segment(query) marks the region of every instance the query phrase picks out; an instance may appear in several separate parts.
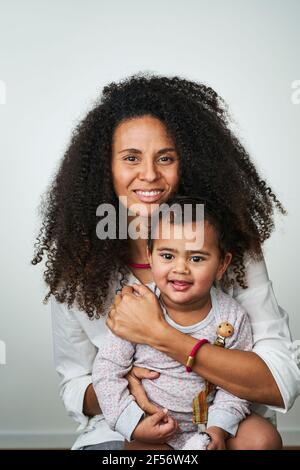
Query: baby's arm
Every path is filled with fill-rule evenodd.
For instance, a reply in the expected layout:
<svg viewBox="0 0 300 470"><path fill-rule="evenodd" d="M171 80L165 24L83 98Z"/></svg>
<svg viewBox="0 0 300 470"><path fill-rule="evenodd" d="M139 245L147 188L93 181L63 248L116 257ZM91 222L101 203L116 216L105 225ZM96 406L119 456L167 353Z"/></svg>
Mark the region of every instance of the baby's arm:
<svg viewBox="0 0 300 470"><path fill-rule="evenodd" d="M218 427L230 434L225 436L230 437L235 436L240 422L250 413L250 402L233 395L220 387L216 387L216 392L213 403L208 410L207 432L209 433L209 427ZM246 313L243 309L237 306L237 312L236 320L234 324L234 335L226 340L226 347L231 348L248 351L252 349L253 342L250 322ZM231 366L228 363L228 368Z"/></svg>
<svg viewBox="0 0 300 470"><path fill-rule="evenodd" d="M133 344L116 336L109 330L104 342L99 350L94 363L92 377L94 387L100 407L108 424L113 430L118 432L124 436L128 442L133 438L144 442L157 443L163 442L176 432L177 424L173 418L169 416L162 410L146 418L144 412L136 403L134 397L130 394L126 377L127 373L131 370L135 348Z"/></svg>
<svg viewBox="0 0 300 470"><path fill-rule="evenodd" d="M109 330L104 342L99 349L98 353L94 362L92 376L94 388L99 402L100 407L108 424L113 430L117 431L130 441L132 433L138 423L144 415L143 410L139 407L130 393L128 387L128 382L125 376L131 370L135 346L129 342L116 336Z"/></svg>

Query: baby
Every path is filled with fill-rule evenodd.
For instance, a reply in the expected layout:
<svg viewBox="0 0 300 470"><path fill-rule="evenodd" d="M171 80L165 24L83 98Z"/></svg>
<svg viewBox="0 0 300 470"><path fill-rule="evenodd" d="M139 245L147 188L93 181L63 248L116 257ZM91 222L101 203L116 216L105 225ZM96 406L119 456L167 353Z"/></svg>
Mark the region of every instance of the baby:
<svg viewBox="0 0 300 470"><path fill-rule="evenodd" d="M224 249L224 234L221 229L222 222L208 203L204 205L205 220L198 220L196 206L199 202L195 199L192 204L192 212L190 220L178 221L172 212L168 216L160 214L156 226L148 240L148 254L154 281L150 286L159 299L165 319L170 325L184 333L200 340L204 338L213 344L217 336L217 327L223 322L229 322L233 327L233 334L226 339L225 347L243 350L252 350L252 335L249 321L246 313L240 305L218 287L232 259L232 254ZM93 371L93 383L102 412L110 427L120 433L129 441L133 439L150 443L156 443L169 418L175 420L179 427L167 436L165 441L172 449L204 449L208 443L198 431L198 426L193 423L193 400L205 386L205 379L193 372L187 373L186 367L165 354L145 344L133 344L116 336L110 330L95 360ZM233 395L217 386L208 395L208 418L205 431L217 448L225 448L225 440L229 437L235 436L240 422L250 413L250 403ZM126 375L134 365L156 371L161 375L156 379L144 379L142 383L149 399L164 410L167 416L160 415L158 424L152 416L146 416L129 391ZM184 209L185 199L176 198L175 203ZM200 232L204 234L204 238L199 237ZM195 235L191 240L191 230Z"/></svg>

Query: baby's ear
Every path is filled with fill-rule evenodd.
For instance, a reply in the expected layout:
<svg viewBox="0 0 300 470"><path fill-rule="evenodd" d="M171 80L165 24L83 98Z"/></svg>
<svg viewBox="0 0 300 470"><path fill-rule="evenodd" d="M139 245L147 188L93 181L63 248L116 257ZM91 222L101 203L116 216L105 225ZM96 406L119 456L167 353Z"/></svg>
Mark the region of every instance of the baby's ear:
<svg viewBox="0 0 300 470"><path fill-rule="evenodd" d="M229 265L232 259L232 254L228 252L225 255L221 261L219 267L216 277L216 280L220 281L221 280Z"/></svg>

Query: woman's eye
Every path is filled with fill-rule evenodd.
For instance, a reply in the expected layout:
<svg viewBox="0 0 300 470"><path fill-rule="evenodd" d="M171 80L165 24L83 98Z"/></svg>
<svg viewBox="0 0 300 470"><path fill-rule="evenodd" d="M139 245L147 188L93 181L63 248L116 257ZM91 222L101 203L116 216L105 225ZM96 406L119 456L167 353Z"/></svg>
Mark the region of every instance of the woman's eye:
<svg viewBox="0 0 300 470"><path fill-rule="evenodd" d="M163 164L167 164L171 163L175 160L173 157L167 156L163 156L158 159L158 163ZM134 155L129 155L125 157L124 157L123 161L124 160L131 163L136 163L140 160Z"/></svg>
<svg viewBox="0 0 300 470"><path fill-rule="evenodd" d="M160 157L158 161L162 163L169 163L174 161L174 158L169 156L164 156Z"/></svg>
<svg viewBox="0 0 300 470"><path fill-rule="evenodd" d="M130 155L128 156L127 156L123 159L126 161L132 162L136 162L138 160L136 156Z"/></svg>
<svg viewBox="0 0 300 470"><path fill-rule="evenodd" d="M165 254L161 254L161 257L166 260L169 260L173 259L173 255L168 253L163 253Z"/></svg>

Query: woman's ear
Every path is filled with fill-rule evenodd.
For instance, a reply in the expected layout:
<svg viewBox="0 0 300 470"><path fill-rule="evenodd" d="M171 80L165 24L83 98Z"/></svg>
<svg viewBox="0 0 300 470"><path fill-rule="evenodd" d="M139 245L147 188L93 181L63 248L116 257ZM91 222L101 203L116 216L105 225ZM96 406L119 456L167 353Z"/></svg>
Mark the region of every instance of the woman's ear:
<svg viewBox="0 0 300 470"><path fill-rule="evenodd" d="M220 262L218 270L216 276L216 280L219 281L221 280L230 263L232 259L232 254L228 252L227 252Z"/></svg>

